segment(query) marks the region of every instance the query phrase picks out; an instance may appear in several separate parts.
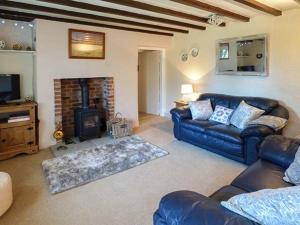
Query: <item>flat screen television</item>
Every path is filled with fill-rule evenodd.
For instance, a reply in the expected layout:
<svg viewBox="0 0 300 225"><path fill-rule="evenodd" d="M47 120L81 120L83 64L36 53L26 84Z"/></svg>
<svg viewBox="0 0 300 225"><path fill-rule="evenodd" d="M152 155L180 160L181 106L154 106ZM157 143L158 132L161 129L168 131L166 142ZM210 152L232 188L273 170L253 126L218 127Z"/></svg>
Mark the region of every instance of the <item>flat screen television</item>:
<svg viewBox="0 0 300 225"><path fill-rule="evenodd" d="M17 100L21 98L20 95L20 75L18 74L0 74L0 103L4 103L8 101L15 100Z"/></svg>

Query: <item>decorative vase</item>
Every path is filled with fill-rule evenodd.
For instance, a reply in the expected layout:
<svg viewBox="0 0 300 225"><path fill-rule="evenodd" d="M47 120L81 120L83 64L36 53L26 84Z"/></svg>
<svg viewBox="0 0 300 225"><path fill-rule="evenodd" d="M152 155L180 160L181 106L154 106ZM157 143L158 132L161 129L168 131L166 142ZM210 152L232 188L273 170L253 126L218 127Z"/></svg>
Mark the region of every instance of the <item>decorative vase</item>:
<svg viewBox="0 0 300 225"><path fill-rule="evenodd" d="M13 50L22 50L23 47L22 44L16 43L18 44L14 44L13 46Z"/></svg>

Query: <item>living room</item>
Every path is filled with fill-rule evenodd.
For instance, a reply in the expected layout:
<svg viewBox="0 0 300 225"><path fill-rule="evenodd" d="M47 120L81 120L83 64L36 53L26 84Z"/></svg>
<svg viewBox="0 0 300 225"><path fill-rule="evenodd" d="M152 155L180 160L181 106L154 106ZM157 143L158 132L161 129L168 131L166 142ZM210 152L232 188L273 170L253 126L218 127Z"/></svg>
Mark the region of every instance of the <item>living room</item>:
<svg viewBox="0 0 300 225"><path fill-rule="evenodd" d="M0 224L94 224L96 220L103 224L153 224L157 225L238 224L296 224L299 219L299 160L300 93L298 89L300 65L298 58L300 47L300 2L296 0L131 0L68 1L47 0L5 0L0 2L0 213ZM153 94L153 86L139 86L145 70L153 79L155 70L157 94ZM157 71L153 61L140 63L140 55L149 51L159 52ZM290 204L272 209L279 195ZM150 100L155 103L156 111L144 109L141 105ZM261 215L252 209L261 208ZM259 197L262 192L266 199Z"/></svg>

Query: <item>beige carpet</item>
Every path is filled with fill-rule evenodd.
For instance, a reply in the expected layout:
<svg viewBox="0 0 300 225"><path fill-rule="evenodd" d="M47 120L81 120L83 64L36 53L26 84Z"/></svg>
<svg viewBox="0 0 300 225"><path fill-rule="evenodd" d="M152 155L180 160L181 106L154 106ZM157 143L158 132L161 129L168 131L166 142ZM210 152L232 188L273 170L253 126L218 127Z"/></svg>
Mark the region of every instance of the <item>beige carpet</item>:
<svg viewBox="0 0 300 225"><path fill-rule="evenodd" d="M169 120L156 117L148 117L143 120L141 127L136 132L137 134L171 153L164 157L123 172L88 184L56 195L50 195L47 189L46 181L42 173L41 162L52 157L50 150L44 150L33 156L22 155L9 160L0 162L0 171L6 171L13 177L14 203L10 210L0 218L0 225L93 225L97 224L106 225L151 225L153 213L157 207L161 197L169 192L186 189L196 191L208 195L229 182L245 168L245 166L230 160L193 146L189 144L175 140L172 133L172 125Z"/></svg>

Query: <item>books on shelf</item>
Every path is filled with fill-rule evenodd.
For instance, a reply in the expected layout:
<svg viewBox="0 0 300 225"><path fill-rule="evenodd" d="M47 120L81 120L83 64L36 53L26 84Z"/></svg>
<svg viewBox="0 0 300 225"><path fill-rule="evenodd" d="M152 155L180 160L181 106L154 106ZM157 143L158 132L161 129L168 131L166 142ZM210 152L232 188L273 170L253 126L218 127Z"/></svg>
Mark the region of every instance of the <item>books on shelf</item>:
<svg viewBox="0 0 300 225"><path fill-rule="evenodd" d="M9 123L19 122L28 121L30 120L30 116L28 115L24 116L15 116L9 117L8 122Z"/></svg>

